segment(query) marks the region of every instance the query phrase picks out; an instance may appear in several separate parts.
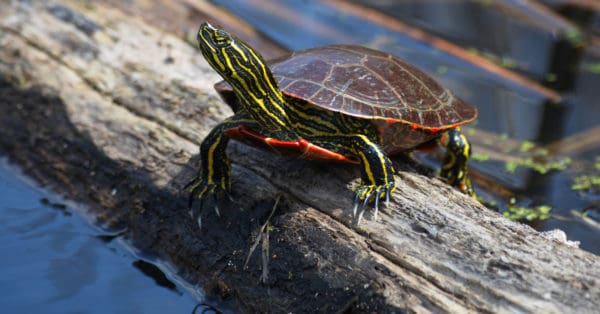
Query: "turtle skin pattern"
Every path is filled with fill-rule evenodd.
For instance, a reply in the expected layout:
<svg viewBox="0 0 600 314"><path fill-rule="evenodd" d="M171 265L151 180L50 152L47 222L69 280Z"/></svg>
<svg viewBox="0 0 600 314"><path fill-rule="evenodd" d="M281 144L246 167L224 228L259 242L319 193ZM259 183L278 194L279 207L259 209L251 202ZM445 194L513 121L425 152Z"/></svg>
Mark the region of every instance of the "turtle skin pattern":
<svg viewBox="0 0 600 314"><path fill-rule="evenodd" d="M458 127L475 119L477 110L463 102L422 71L392 55L359 46L327 46L300 51L266 63L258 53L244 42L223 30L204 22L198 33L199 48L208 63L224 78L224 82L216 84L215 88L236 113L216 126L204 140L200 148L201 166L198 175L190 183L190 200L215 197L231 190L230 162L225 151L229 139L234 138L278 152L288 153L295 150L295 157L336 159L360 164L362 184L355 190L354 216L360 206L359 223L368 204L373 203L376 218L380 199L388 200L396 187L393 168L388 155L414 148L436 139L448 149L441 173L450 183L469 195L474 194L467 174L466 163L470 155L470 145Z"/></svg>

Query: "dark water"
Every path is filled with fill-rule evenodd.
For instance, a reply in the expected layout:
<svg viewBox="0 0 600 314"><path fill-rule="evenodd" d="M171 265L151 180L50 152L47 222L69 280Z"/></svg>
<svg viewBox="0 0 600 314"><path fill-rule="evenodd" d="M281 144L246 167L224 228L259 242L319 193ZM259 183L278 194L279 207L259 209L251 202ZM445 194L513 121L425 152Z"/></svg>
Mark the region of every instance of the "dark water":
<svg viewBox="0 0 600 314"><path fill-rule="evenodd" d="M74 206L25 179L15 168L8 165L5 159L0 158L0 250L2 254L0 261L0 313L190 313L203 296L199 289L182 284L175 278L170 277L167 266L141 259L129 250L125 242L119 238L115 238L87 222Z"/></svg>
<svg viewBox="0 0 600 314"><path fill-rule="evenodd" d="M479 174L474 186L478 195L496 203L495 209L505 211L511 202L524 207L551 206L552 210L549 220L531 222L537 230L563 229L570 240L580 241L583 249L600 255L600 185L582 190L572 190L576 178L583 175L600 176L600 48L597 43L579 43L568 38L577 29L577 24L550 13L530 7L519 1L429 1L411 0L347 1L359 5L351 9L328 2L253 0L212 0L217 4L224 7L268 37L289 50L297 50L328 44L359 44L390 52L423 69L460 97L479 108L479 119L465 130L468 135L487 134L472 138L474 152L481 154L493 154L488 160L473 160L470 164L473 173ZM524 84L478 66L461 56L439 49L430 41L410 35L405 26L420 30L454 44L457 48L486 58L560 96L561 101L550 101L547 94L540 93ZM571 159L566 169L543 173L521 166L513 173L506 170L505 164L514 157L539 159L541 163ZM538 156L531 151L520 151L519 145L526 140L546 155ZM427 164L437 168L440 162L419 156ZM511 149L505 142L517 143ZM402 27L393 26L395 22L403 23ZM574 145L582 141L586 144Z"/></svg>

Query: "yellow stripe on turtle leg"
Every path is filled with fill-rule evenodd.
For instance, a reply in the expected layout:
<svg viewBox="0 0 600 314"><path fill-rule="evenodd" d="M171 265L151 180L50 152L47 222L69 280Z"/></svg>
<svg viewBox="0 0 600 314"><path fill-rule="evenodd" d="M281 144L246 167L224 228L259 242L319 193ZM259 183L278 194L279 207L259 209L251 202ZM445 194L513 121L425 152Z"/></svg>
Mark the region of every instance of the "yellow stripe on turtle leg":
<svg viewBox="0 0 600 314"><path fill-rule="evenodd" d="M366 135L358 134L360 135L353 135L351 139L354 143L352 149L361 160L363 168L363 185L356 191L360 193L360 199L370 198L375 191L376 197L380 197L379 192L387 192L388 189L393 189L394 184L393 171L390 160L381 148Z"/></svg>
<svg viewBox="0 0 600 314"><path fill-rule="evenodd" d="M218 195L229 190L230 186L230 162L226 154L226 149L229 139L225 134L226 130L237 127L241 125L250 126L256 126L255 122L247 117L246 113L238 113L219 124L209 133L200 145L200 161L201 165L198 174L190 183L191 188L190 193L191 199L194 198L204 199L212 195Z"/></svg>
<svg viewBox="0 0 600 314"><path fill-rule="evenodd" d="M207 164L207 169L205 170L208 170L207 177L208 182L206 183L210 184L214 183L213 177L214 175L214 156L215 150L219 145L223 136L216 138L215 142L210 145L207 156L208 157Z"/></svg>
<svg viewBox="0 0 600 314"><path fill-rule="evenodd" d="M467 163L471 154L471 146L465 135L461 133L459 128L447 131L440 139L441 144L446 147L446 155L441 170L440 175L446 179L449 184L454 186L461 190L464 193L474 197L475 196L473 191L471 182L468 176Z"/></svg>

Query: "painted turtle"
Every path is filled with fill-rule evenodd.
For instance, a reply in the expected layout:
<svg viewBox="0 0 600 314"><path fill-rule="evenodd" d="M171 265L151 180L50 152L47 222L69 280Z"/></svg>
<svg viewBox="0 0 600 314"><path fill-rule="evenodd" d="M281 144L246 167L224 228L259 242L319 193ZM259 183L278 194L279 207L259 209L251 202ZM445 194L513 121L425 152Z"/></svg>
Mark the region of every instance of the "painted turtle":
<svg viewBox="0 0 600 314"><path fill-rule="evenodd" d="M458 127L477 118L477 110L459 99L422 71L390 54L358 46L327 46L299 51L270 62L267 66L258 52L236 37L207 23L202 23L197 38L201 52L207 61L226 81L214 85L222 97L233 109L235 114L216 126L203 141L200 147L201 168L198 175L190 183L190 204L196 198L215 197L231 189L230 164L225 152L230 137L288 154L295 152L295 157L329 159L358 163L362 166L362 184L356 189L353 213L360 207L359 223L368 203L373 201L376 219L379 200L385 197L386 204L395 188L394 171L388 155L411 149L438 141L448 149L441 174L452 185L471 196L473 192L466 165L470 154L470 145Z"/></svg>

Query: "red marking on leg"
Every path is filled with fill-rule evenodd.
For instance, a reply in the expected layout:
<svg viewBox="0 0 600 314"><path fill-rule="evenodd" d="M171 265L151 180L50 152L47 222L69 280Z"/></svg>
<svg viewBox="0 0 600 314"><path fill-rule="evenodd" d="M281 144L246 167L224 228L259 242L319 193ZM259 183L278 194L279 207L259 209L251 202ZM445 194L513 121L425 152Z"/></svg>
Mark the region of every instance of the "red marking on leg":
<svg viewBox="0 0 600 314"><path fill-rule="evenodd" d="M267 137L258 133L254 132L245 126L242 125L235 128L228 129L225 133L226 136L239 140L243 140L245 138L249 138L266 144L276 150L280 149L287 150L297 151L301 153L297 158L312 159L319 159L332 160L353 163L359 163L358 161L335 152L313 144L304 139L301 139L289 141L281 140Z"/></svg>
<svg viewBox="0 0 600 314"><path fill-rule="evenodd" d="M264 139L265 143L266 143L272 147L277 148L281 148L297 150L302 151L302 147L298 141L288 141L280 140L272 138L264 137Z"/></svg>
<svg viewBox="0 0 600 314"><path fill-rule="evenodd" d="M229 129L225 131L225 135L231 138L238 139L236 140L241 140L244 138L250 138L256 140L265 142L266 137L252 131L245 126L243 125L242 125L237 127Z"/></svg>
<svg viewBox="0 0 600 314"><path fill-rule="evenodd" d="M299 143L300 147L303 152L302 156L299 158L314 159L328 159L347 162L354 163L359 163L357 160L351 159L343 155L321 147L313 144L304 139L300 139L296 142Z"/></svg>

